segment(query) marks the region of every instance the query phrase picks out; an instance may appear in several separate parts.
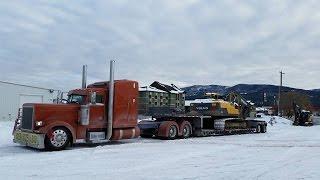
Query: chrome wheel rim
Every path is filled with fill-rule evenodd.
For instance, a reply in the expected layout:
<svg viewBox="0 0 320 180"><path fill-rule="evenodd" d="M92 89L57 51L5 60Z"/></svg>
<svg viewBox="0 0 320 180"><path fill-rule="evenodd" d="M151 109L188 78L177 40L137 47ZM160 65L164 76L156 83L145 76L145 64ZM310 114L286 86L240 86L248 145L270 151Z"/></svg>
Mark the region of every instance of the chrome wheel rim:
<svg viewBox="0 0 320 180"><path fill-rule="evenodd" d="M54 130L52 134L52 137L50 139L52 145L56 147L62 147L66 143L68 138L67 134L64 130L58 129L56 130Z"/></svg>
<svg viewBox="0 0 320 180"><path fill-rule="evenodd" d="M190 129L189 125L186 125L183 130L183 136L185 137L189 137L190 133Z"/></svg>
<svg viewBox="0 0 320 180"><path fill-rule="evenodd" d="M171 126L169 132L169 137L173 138L176 137L177 134L177 130L175 126Z"/></svg>

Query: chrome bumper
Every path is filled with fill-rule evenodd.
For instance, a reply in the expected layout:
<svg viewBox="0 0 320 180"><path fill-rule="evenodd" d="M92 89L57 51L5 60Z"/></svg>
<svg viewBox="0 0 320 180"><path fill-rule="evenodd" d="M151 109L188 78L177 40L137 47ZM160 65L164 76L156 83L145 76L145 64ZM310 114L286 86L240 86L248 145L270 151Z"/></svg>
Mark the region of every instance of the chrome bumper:
<svg viewBox="0 0 320 180"><path fill-rule="evenodd" d="M43 134L38 134L30 132L26 132L21 130L16 130L14 133L14 137L13 142L16 143L26 146L38 149L43 149L45 148L44 141L45 135Z"/></svg>

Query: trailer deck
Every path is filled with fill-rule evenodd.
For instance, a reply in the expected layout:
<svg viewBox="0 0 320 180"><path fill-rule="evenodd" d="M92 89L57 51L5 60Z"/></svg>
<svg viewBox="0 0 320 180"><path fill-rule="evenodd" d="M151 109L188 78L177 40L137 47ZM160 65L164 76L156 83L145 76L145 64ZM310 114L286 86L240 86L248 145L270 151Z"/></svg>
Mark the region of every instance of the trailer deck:
<svg viewBox="0 0 320 180"><path fill-rule="evenodd" d="M241 134L254 133L265 133L267 129L267 123L264 121L256 120L254 119L242 120L239 118L232 118L230 117L226 118L207 116L180 115L174 115L172 116L167 115L163 116L152 117L153 120L145 120L138 123L138 127L140 128L142 138L143 137L159 137L159 132L163 127L164 123L172 122L166 126L178 126L177 130L181 132L180 135L181 136L183 130L181 129L180 125L187 121L192 127L192 131L190 136L197 137L213 136L224 135ZM166 127L164 128L168 129L171 127ZM169 139L174 139L173 137Z"/></svg>

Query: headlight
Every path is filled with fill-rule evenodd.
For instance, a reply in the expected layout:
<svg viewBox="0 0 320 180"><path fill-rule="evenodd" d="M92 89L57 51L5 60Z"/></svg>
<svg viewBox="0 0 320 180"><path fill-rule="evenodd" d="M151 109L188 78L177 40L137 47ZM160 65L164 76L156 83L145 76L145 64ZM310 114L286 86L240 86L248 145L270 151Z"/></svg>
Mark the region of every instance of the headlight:
<svg viewBox="0 0 320 180"><path fill-rule="evenodd" d="M35 124L37 126L42 126L43 124L43 122L41 121L36 121Z"/></svg>

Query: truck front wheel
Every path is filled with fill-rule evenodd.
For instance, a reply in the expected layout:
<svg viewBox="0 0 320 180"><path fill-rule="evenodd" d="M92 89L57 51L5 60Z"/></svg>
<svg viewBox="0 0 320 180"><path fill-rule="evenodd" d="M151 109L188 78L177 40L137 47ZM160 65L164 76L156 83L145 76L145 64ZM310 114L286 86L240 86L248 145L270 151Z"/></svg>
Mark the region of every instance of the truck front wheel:
<svg viewBox="0 0 320 180"><path fill-rule="evenodd" d="M53 128L47 135L45 139L45 145L47 150L52 150L56 151L65 149L69 144L70 142L71 137L69 132L66 128L62 127L55 127L57 128Z"/></svg>

